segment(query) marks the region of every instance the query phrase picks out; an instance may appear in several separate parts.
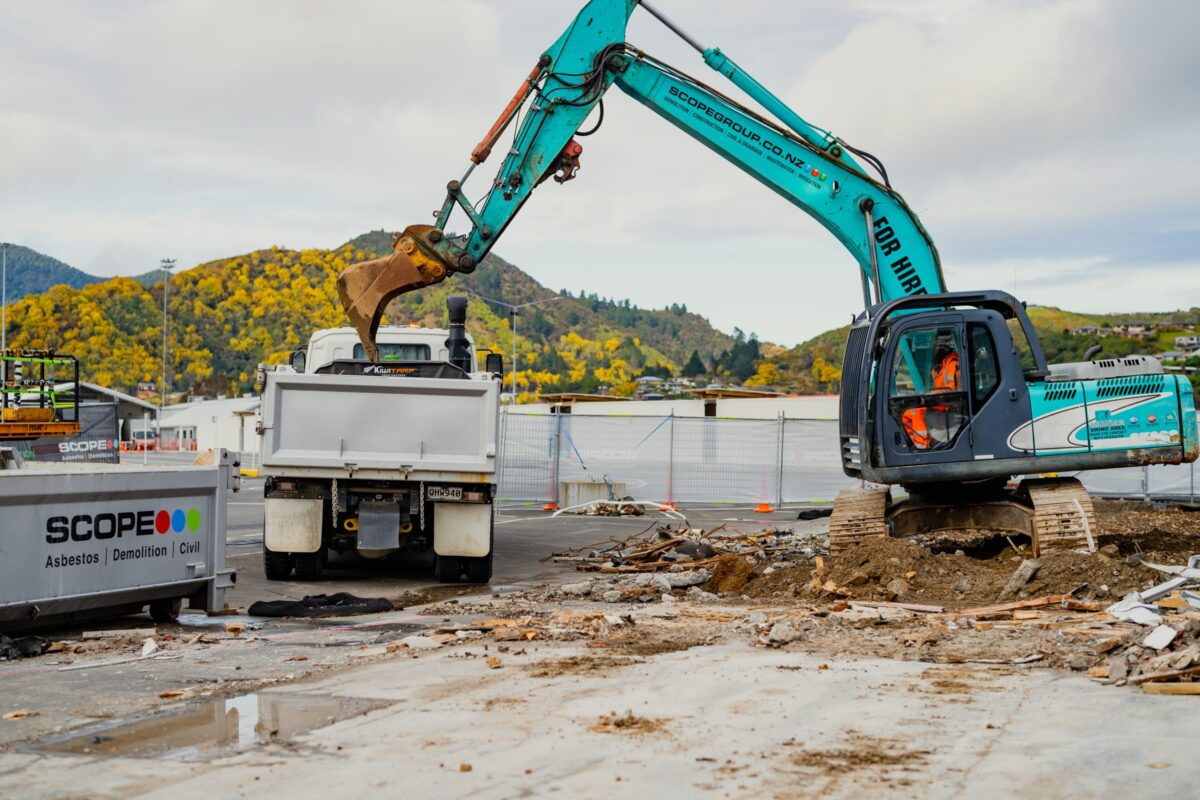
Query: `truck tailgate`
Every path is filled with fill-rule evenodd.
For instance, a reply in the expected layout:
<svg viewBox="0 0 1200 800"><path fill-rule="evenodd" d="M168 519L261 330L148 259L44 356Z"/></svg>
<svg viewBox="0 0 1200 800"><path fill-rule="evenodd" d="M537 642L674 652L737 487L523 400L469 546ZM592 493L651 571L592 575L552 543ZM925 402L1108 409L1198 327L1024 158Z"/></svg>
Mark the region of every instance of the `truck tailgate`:
<svg viewBox="0 0 1200 800"><path fill-rule="evenodd" d="M384 471L496 473L499 383L494 380L478 380L283 373L267 373L262 403L262 465L268 473L284 468Z"/></svg>

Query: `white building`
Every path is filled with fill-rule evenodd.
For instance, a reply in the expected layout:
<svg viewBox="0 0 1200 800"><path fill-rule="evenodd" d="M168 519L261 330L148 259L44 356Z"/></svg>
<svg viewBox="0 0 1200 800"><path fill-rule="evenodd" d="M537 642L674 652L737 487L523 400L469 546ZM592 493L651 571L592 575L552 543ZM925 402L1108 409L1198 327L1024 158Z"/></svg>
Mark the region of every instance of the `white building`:
<svg viewBox="0 0 1200 800"><path fill-rule="evenodd" d="M255 431L255 415L260 405L260 398L255 395L236 398L197 401L165 407L159 431L165 449L195 450L202 451L221 448L236 452L258 452L259 438Z"/></svg>

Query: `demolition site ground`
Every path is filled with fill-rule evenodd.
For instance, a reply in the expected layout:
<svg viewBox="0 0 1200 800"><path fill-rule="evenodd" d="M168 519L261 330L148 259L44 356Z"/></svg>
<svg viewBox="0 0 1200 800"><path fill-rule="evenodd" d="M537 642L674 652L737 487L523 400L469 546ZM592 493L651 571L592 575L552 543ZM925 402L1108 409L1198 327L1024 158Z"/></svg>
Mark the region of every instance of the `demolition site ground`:
<svg viewBox="0 0 1200 800"><path fill-rule="evenodd" d="M736 509L687 510L687 522L652 515L557 517L538 512L507 513L498 523L496 577L491 586L437 586L424 575L349 562L333 565L329 581L269 583L261 575L253 481L231 513L229 561L240 573L228 616L183 615L177 625L133 617L36 633L38 640L9 640L0 669L0 797L396 796L447 797L583 796L846 797L873 793L898 797L1190 795L1200 774L1190 744L1200 732L1196 704L1200 677L1200 603L1189 582L1144 603L1142 625L1109 608L1127 595L1162 583L1200 550L1200 512L1130 503L1099 503L1096 553L1044 553L1033 566L1028 542L995 537L877 540L829 556L826 518L797 520L795 509L764 515ZM250 603L336 592L389 599L394 611L320 619L250 617Z"/></svg>

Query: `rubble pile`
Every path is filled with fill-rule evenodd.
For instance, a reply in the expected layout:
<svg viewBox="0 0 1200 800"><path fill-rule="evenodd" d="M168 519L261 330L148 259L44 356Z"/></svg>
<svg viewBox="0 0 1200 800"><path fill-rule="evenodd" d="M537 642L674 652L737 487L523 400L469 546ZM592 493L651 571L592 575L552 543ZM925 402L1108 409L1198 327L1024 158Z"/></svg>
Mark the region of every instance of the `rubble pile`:
<svg viewBox="0 0 1200 800"><path fill-rule="evenodd" d="M602 544L553 553L548 559L561 563L575 563L578 570L608 573L629 573L667 571L717 566L727 556L738 555L752 558L756 563L802 561L809 564L816 555L828 552L825 538L799 534L788 528L770 527L753 534L726 532L724 525L709 529L657 525L621 540L611 540Z"/></svg>

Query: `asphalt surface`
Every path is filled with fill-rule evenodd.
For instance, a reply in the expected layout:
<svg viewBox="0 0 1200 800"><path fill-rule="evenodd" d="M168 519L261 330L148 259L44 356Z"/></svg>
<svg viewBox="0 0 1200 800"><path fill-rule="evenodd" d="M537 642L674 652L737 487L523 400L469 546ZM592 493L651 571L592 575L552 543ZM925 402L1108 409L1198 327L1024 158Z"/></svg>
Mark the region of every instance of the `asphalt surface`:
<svg viewBox="0 0 1200 800"><path fill-rule="evenodd" d="M264 506L262 478L243 478L241 491L229 495L227 517L227 564L236 569L239 577L234 588L225 595L228 605L244 608L257 600L296 599L318 593L347 592L361 596L390 596L426 590L440 585L433 581L430 564L365 561L352 555L334 558L320 582L267 581L262 572L261 557ZM533 583L567 581L577 574L572 565L555 563L547 558L554 552L623 538L659 524L683 525L654 512L641 517L598 517L562 515L531 509L503 509L497 515L493 587L521 586ZM784 510L763 514L746 507L681 509L691 527L711 528L724 523L730 527L756 530L771 524L795 523L796 511Z"/></svg>

